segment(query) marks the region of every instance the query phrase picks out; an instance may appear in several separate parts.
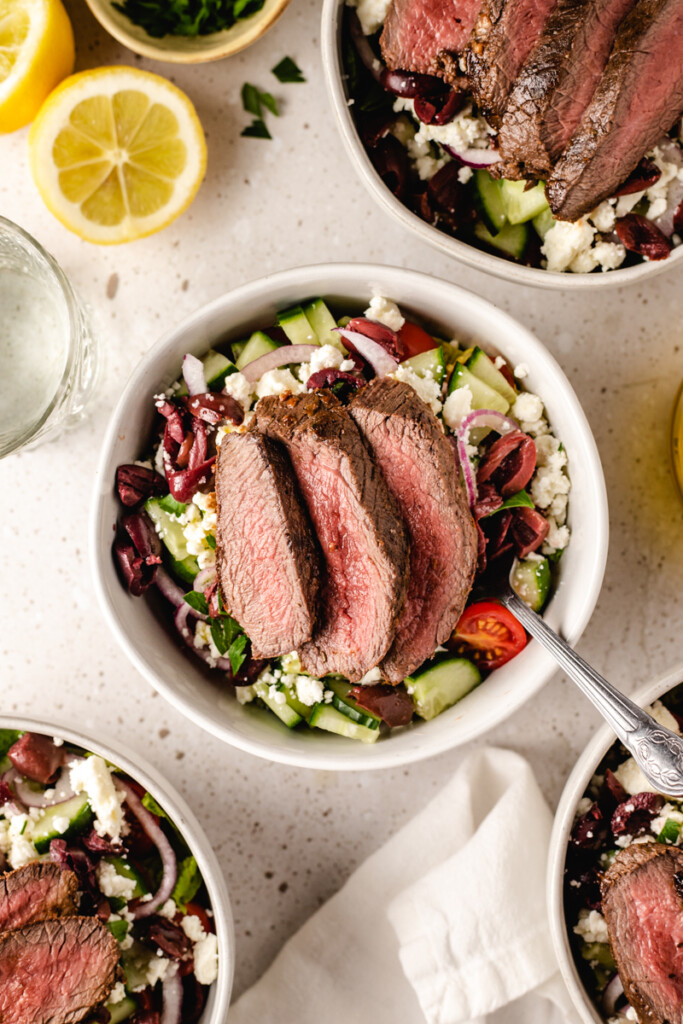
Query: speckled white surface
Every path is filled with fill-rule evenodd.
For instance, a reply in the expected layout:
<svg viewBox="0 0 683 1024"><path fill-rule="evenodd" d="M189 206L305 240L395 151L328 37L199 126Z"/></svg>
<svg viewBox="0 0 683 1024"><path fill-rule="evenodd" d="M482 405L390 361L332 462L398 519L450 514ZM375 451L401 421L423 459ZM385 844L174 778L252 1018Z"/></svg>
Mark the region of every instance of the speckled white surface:
<svg viewBox="0 0 683 1024"><path fill-rule="evenodd" d="M80 0L71 0L80 68L127 62L167 74L192 96L208 134L209 160L207 179L192 209L165 232L129 246L106 249L83 244L52 219L34 190L27 167L25 130L0 140L0 211L34 234L59 260L92 313L105 362L105 378L94 413L86 425L51 444L0 462L2 589L0 599L0 676L3 711L67 715L83 729L97 729L144 752L187 797L213 841L231 887L237 935L236 995L255 980L285 940L314 909L340 886L353 868L423 804L459 764L464 749L402 771L340 776L282 768L235 752L193 727L162 702L132 669L109 635L93 597L86 540L91 483L103 430L118 393L139 357L165 329L232 286L286 266L332 260L361 260L410 266L456 281L501 305L535 331L559 359L585 405L602 454L610 499L612 538L604 591L579 649L599 670L629 691L682 656L683 604L679 596L683 565L683 509L669 471L667 437L670 409L683 373L683 301L681 273L664 274L641 289L581 297L517 288L466 270L401 233L372 203L348 163L327 112L318 52L318 2L294 0L280 23L252 49L224 63L184 69L139 61L104 35ZM527 754L549 799L555 802L571 766L599 719L559 674L536 701L486 738ZM242 139L241 84L247 80L268 88L282 101L282 118L270 120L274 141ZM286 53L294 57L306 73L308 84L280 86L268 71Z"/></svg>

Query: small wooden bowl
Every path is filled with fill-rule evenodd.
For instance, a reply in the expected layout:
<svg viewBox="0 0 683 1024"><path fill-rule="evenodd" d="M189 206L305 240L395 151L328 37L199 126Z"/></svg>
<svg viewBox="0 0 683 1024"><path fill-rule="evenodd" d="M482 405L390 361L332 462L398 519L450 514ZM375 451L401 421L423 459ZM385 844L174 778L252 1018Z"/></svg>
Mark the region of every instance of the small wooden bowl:
<svg viewBox="0 0 683 1024"><path fill-rule="evenodd" d="M179 64L193 64L217 60L233 55L254 43L272 26L288 6L289 0L267 0L259 12L235 24L232 28L209 35L193 37L170 35L158 39L148 35L145 30L115 8L112 0L86 0L90 10L104 28L123 45L144 57Z"/></svg>

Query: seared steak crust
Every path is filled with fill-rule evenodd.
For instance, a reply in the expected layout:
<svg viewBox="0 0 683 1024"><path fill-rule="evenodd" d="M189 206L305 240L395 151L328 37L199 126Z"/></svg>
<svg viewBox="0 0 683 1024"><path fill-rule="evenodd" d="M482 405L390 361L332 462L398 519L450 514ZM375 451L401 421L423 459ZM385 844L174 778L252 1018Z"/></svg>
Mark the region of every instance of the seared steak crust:
<svg viewBox="0 0 683 1024"><path fill-rule="evenodd" d="M286 444L305 504L318 536L325 566L318 625L312 639L298 648L302 665L315 676L339 673L356 682L383 659L393 641L397 620L407 593L409 554L408 541L401 515L353 420L335 397L326 391L293 396L271 396L261 399L256 408L258 430Z"/></svg>
<svg viewBox="0 0 683 1024"><path fill-rule="evenodd" d="M104 924L95 918L68 917L63 919L38 922L0 935L0 1021L4 1024L77 1024L93 1009L105 1001L115 984L119 957L119 944Z"/></svg>
<svg viewBox="0 0 683 1024"><path fill-rule="evenodd" d="M385 677L396 684L418 668L450 635L463 609L473 581L477 560L477 532L457 475L453 452L436 417L408 384L383 377L372 382L353 398L349 410L369 446L402 513L410 539L410 579L406 601L400 616L393 645L380 666Z"/></svg>
<svg viewBox="0 0 683 1024"><path fill-rule="evenodd" d="M547 194L553 212L558 218L574 221L589 212L618 188L662 135L671 128L683 110L683 4L678 0L639 0L618 31L612 52L597 89L569 145L558 161L548 181Z"/></svg>
<svg viewBox="0 0 683 1024"><path fill-rule="evenodd" d="M216 494L218 509L216 544L219 583L225 609L240 623L251 640L253 656L260 658L269 658L292 652L312 637L319 586L319 554L308 517L301 500L287 453L277 442L254 432L228 434L220 445L216 475Z"/></svg>
<svg viewBox="0 0 683 1024"><path fill-rule="evenodd" d="M66 916L75 915L78 883L76 876L73 872L61 869L57 864L50 862L33 862L0 877L0 932L21 928L34 921Z"/></svg>
<svg viewBox="0 0 683 1024"><path fill-rule="evenodd" d="M479 9L480 0L393 0L385 21L380 41L383 58L389 68L436 75L452 82L459 77L457 61L453 56L462 50L468 39Z"/></svg>
<svg viewBox="0 0 683 1024"><path fill-rule="evenodd" d="M608 927L611 948L627 998L636 1011L641 1024L681 1024L683 1020L683 903L676 876L680 875L683 882L683 850L650 841L644 844L633 844L618 853L601 883L603 913Z"/></svg>
<svg viewBox="0 0 683 1024"><path fill-rule="evenodd" d="M634 5L634 0L558 0L547 21L536 44L514 83L499 132L499 146L505 166L502 172L504 177L545 178L568 143L589 102L607 62L620 23Z"/></svg>
<svg viewBox="0 0 683 1024"><path fill-rule="evenodd" d="M467 74L475 100L481 112L495 128L499 126L507 104L508 98L520 71L535 44L556 0L484 0L465 52Z"/></svg>

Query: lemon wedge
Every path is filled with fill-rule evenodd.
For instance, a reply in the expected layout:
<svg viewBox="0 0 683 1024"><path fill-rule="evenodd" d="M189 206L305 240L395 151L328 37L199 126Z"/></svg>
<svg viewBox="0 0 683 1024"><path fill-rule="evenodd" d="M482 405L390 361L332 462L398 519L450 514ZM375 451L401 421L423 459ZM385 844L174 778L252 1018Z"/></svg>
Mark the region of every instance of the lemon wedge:
<svg viewBox="0 0 683 1024"><path fill-rule="evenodd" d="M60 0L0 0L0 133L12 132L32 121L51 90L74 69L74 38L70 21Z"/></svg>
<svg viewBox="0 0 683 1024"><path fill-rule="evenodd" d="M35 183L47 207L64 225L85 240L102 244L116 244L144 237L168 225L191 203L202 181L206 165L206 148L203 130L190 99L165 78L137 69L125 67L106 67L73 75L61 84L45 102L29 133L29 160Z"/></svg>

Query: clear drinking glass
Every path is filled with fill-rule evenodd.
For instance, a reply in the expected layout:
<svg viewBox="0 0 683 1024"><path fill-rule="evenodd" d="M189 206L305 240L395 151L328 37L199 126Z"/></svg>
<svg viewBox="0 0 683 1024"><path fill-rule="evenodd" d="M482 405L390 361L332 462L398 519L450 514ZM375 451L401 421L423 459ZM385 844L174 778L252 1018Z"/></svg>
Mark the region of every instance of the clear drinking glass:
<svg viewBox="0 0 683 1024"><path fill-rule="evenodd" d="M0 216L0 457L47 439L82 419L95 383L97 367L96 351L86 318L68 280L56 262L30 235L8 220Z"/></svg>

